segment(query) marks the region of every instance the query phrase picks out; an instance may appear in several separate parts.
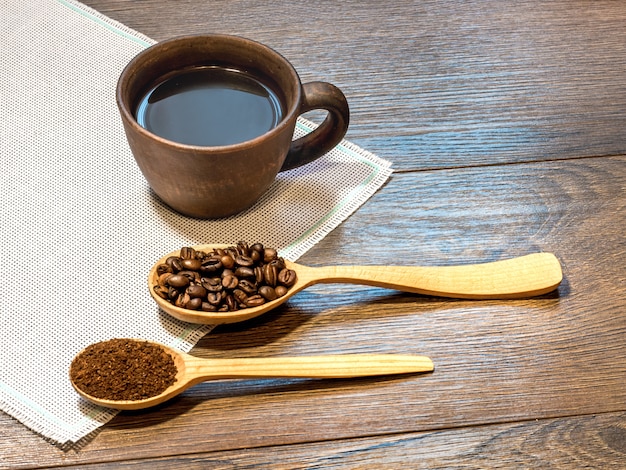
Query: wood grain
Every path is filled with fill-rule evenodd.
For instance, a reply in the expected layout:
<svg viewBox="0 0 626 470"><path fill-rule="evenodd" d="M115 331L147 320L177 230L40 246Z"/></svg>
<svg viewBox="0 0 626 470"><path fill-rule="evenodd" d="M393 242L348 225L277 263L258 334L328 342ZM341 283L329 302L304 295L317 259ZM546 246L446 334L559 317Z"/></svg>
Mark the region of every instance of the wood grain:
<svg viewBox="0 0 626 470"><path fill-rule="evenodd" d="M556 295L524 301L453 301L391 292L382 289L324 285L299 293L282 310L243 324L220 327L201 341L194 353L204 357L300 355L367 352L425 354L438 365L434 374L407 379L340 381L246 381L201 385L159 409L138 413L122 413L78 452L61 453L66 463L86 463L111 458L111 447L118 459L137 459L388 434L452 430L470 426L623 411L626 400L624 385L626 354L622 341L626 330L624 284L625 246L617 227L624 222L625 156L475 169L398 174L372 200L302 259L312 265L314 261L432 263L447 260L487 260L537 249L552 249L564 265L565 282ZM7 418L2 432L23 438L0 439L0 453L19 447L33 453L30 459L45 465L56 461L59 451L24 432ZM408 204L396 210L397 219L388 221L387 205L412 188L419 188L423 200L440 201L425 205ZM490 238L482 227L486 216L498 230ZM426 223L429 208L437 211L433 226ZM464 233L446 236L451 227L464 227ZM475 199L466 186L478 182ZM506 180L500 190L484 190ZM603 243L597 243L597 233L605 234ZM410 243L399 235L412 233ZM386 228L377 223L387 219ZM526 231L518 232L525 221Z"/></svg>
<svg viewBox="0 0 626 470"><path fill-rule="evenodd" d="M543 250L555 253L563 267L564 279L557 292L532 299L505 301L448 300L369 287L318 285L299 293L278 311L242 324L217 327L192 352L202 357L310 355L348 353L395 353L428 355L436 364L435 372L424 376L345 380L242 380L199 385L154 410L123 413L76 447L60 448L48 443L8 416L0 413L0 468L115 466L162 468L302 467L443 468L622 468L626 450L626 269L626 66L626 4L612 1L421 1L267 2L236 1L86 0L88 4L157 40L188 33L215 32L239 34L268 43L294 63L305 81L325 79L343 88L352 106L352 119L348 139L394 162L395 174L365 205L299 260L305 264L446 265L492 261Z"/></svg>
<svg viewBox="0 0 626 470"><path fill-rule="evenodd" d="M616 413L484 426L458 429L447 433L437 432L414 433L276 447L239 449L232 451L124 462L119 468L149 467L158 470L183 466L188 469L273 468L287 469L306 468L338 469L343 468L403 468L424 469L477 468L537 468L570 469L574 468L621 469L626 458L626 414ZM89 468L106 468L106 465L95 465ZM582 448L581 442L593 443Z"/></svg>
<svg viewBox="0 0 626 470"><path fill-rule="evenodd" d="M320 1L313 5L295 2L211 1L180 0L176 2L107 0L89 0L85 2L157 40L183 34L215 32L241 35L269 44L293 63L304 81L327 80L345 90L353 113L347 139L381 156L393 160L396 170L427 169L619 154L626 153L626 113L626 91L622 75L626 67L626 11L621 3L608 0L594 2L562 0L553 2L521 1L427 1L419 0L382 3L376 0Z"/></svg>

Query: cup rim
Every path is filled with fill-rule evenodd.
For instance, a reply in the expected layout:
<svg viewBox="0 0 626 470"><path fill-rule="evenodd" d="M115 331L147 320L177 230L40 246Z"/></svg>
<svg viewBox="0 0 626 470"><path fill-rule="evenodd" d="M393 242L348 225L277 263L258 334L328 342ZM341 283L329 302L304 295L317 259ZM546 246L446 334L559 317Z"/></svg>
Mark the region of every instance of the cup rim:
<svg viewBox="0 0 626 470"><path fill-rule="evenodd" d="M181 149L186 149L194 151L205 151L210 150L216 152L233 151L255 146L259 142L284 131L297 116L302 95L302 86L300 77L291 63L281 54L272 48L257 41L237 35L219 34L194 34L176 36L154 44L136 54L123 69L118 79L116 89L116 100L119 108L125 119L136 131L145 136L167 145ZM262 50L280 60L294 79L295 91L294 99L289 103L284 115L277 125L263 134L248 140L227 145L215 146L207 146L187 144L164 138L150 131L139 124L129 103L124 98L124 85L133 79L132 71L135 66L148 57L173 44L197 41L211 39L222 41L231 41L251 45Z"/></svg>

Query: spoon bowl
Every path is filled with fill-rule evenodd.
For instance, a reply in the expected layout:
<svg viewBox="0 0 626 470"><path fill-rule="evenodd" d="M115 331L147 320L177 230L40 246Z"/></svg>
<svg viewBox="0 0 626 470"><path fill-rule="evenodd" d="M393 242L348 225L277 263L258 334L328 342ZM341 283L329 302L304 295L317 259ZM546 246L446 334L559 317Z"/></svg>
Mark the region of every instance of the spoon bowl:
<svg viewBox="0 0 626 470"><path fill-rule="evenodd" d="M148 288L154 300L163 311L182 321L199 324L220 324L241 322L258 316L277 307L305 288L318 283L349 283L366 285L425 295L464 299L507 299L526 298L545 294L556 289L562 280L561 266L554 254L542 252L493 262L448 266L336 266L312 267L285 260L286 267L296 272L297 280L284 296L255 307L250 307L228 312L206 312L178 307L157 295L153 289L157 282L157 266L163 263L169 256L178 256L179 250L164 256L153 266L148 275ZM223 248L228 245L199 245L192 247L199 251L209 251L215 248Z"/></svg>
<svg viewBox="0 0 626 470"><path fill-rule="evenodd" d="M358 354L288 357L208 359L195 357L159 343L148 342L160 347L172 357L177 370L175 383L156 396L138 400L114 400L95 397L85 392L71 379L73 387L83 398L98 405L110 408L124 410L138 410L158 405L174 397L193 385L210 380L264 378L349 378L430 372L435 369L430 358L416 355L380 354Z"/></svg>

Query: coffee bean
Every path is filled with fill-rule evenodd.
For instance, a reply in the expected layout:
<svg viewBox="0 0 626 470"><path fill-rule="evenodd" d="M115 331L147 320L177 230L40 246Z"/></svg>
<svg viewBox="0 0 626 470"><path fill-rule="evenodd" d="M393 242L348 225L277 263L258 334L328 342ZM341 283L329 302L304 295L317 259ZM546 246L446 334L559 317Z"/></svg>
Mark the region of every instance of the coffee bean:
<svg viewBox="0 0 626 470"><path fill-rule="evenodd" d="M243 291L248 295L252 295L257 293L257 289L255 284L249 280L247 279L241 279L238 284L238 288Z"/></svg>
<svg viewBox="0 0 626 470"><path fill-rule="evenodd" d="M164 300L168 300L168 290L165 288L159 285L157 285L153 287L154 292L160 297L164 299Z"/></svg>
<svg viewBox="0 0 626 470"><path fill-rule="evenodd" d="M277 251L275 249L271 248L265 248L264 251L263 255L263 259L264 263L269 263L278 257Z"/></svg>
<svg viewBox="0 0 626 470"><path fill-rule="evenodd" d="M276 266L271 264L266 264L268 265L263 266L263 277L266 284L270 286L275 287L277 283L278 273Z"/></svg>
<svg viewBox="0 0 626 470"><path fill-rule="evenodd" d="M196 257L196 252L194 248L190 247L182 247L180 251L180 256L183 260L188 259L195 259Z"/></svg>
<svg viewBox="0 0 626 470"><path fill-rule="evenodd" d="M181 259L178 257L170 257L166 259L166 264L169 265L172 270L172 272L176 273L181 270L182 270Z"/></svg>
<svg viewBox="0 0 626 470"><path fill-rule="evenodd" d="M241 241L237 243L236 249L237 253L238 253L243 256L248 256L250 251L249 246L246 242Z"/></svg>
<svg viewBox="0 0 626 470"><path fill-rule="evenodd" d="M166 273L161 274L158 278L157 282L159 286L166 286L167 284L167 280L173 275L170 271L170 273L166 272Z"/></svg>
<svg viewBox="0 0 626 470"><path fill-rule="evenodd" d="M295 271L285 268L280 271L278 275L278 282L286 287L290 287L294 285L297 279Z"/></svg>
<svg viewBox="0 0 626 470"><path fill-rule="evenodd" d="M207 302L211 304L211 305L218 306L222 303L223 297L222 293L220 292L211 292L207 294Z"/></svg>
<svg viewBox="0 0 626 470"><path fill-rule="evenodd" d="M186 293L182 293L182 294L178 296L175 302L175 306L182 308L187 308L187 306L190 300L191 300L190 296Z"/></svg>
<svg viewBox="0 0 626 470"><path fill-rule="evenodd" d="M255 266L251 269L253 269L253 278L251 278L251 281L260 286L263 282L263 275L262 268L258 266Z"/></svg>
<svg viewBox="0 0 626 470"><path fill-rule="evenodd" d="M270 301L274 300L278 297L276 293L276 291L273 287L266 285L259 287L258 291L261 296L268 301Z"/></svg>
<svg viewBox="0 0 626 470"><path fill-rule="evenodd" d="M231 294L232 295L227 295L224 302L228 308L228 311L234 311L238 310L238 305L236 300L234 296Z"/></svg>
<svg viewBox="0 0 626 470"><path fill-rule="evenodd" d="M177 273L179 275L187 277L189 279L190 283L199 283L201 279L200 274L196 271L186 270L184 270Z"/></svg>
<svg viewBox="0 0 626 470"><path fill-rule="evenodd" d="M223 288L222 282L221 278L215 277L211 278L201 278L201 285L209 292L220 292Z"/></svg>
<svg viewBox="0 0 626 470"><path fill-rule="evenodd" d="M280 285L274 289L277 296L277 297L281 297L285 295L288 292L288 288L284 286Z"/></svg>
<svg viewBox="0 0 626 470"><path fill-rule="evenodd" d="M250 267L254 265L255 264L254 260L250 257L248 256L240 255L235 257L234 261L235 261L236 265L243 267Z"/></svg>
<svg viewBox="0 0 626 470"><path fill-rule="evenodd" d="M242 290L240 289L236 289L233 291L233 295L235 299L239 304L243 304L245 305L248 299L248 295Z"/></svg>
<svg viewBox="0 0 626 470"><path fill-rule="evenodd" d="M262 305L265 303L265 299L260 295L256 294L247 298L245 305L248 307L254 307Z"/></svg>
<svg viewBox="0 0 626 470"><path fill-rule="evenodd" d="M201 298L199 299L205 298L207 294L207 290L201 285L197 284L193 284L188 287L186 292L188 293L190 297L195 298Z"/></svg>
<svg viewBox="0 0 626 470"><path fill-rule="evenodd" d="M185 308L193 310L198 310L201 308L202 304L203 303L201 298L191 298L187 303L185 307Z"/></svg>
<svg viewBox="0 0 626 470"><path fill-rule="evenodd" d="M198 271L201 267L202 265L200 260L193 258L183 258L181 261L181 266L186 270Z"/></svg>
<svg viewBox="0 0 626 470"><path fill-rule="evenodd" d="M235 275L240 278L254 278L255 274L253 269L249 267L239 266L235 271Z"/></svg>
<svg viewBox="0 0 626 470"><path fill-rule="evenodd" d="M170 301L170 303L171 301L173 304L180 294L180 292L177 288L173 287L169 287L168 290L168 297Z"/></svg>
<svg viewBox="0 0 626 470"><path fill-rule="evenodd" d="M232 269L235 265L235 261L233 257L229 255L224 255L220 257L220 263L221 261L223 267L227 269Z"/></svg>
<svg viewBox="0 0 626 470"><path fill-rule="evenodd" d="M173 273L173 270L171 266L165 263L161 263L163 264L158 265L156 269L157 275L160 276L163 274L168 273Z"/></svg>
<svg viewBox="0 0 626 470"><path fill-rule="evenodd" d="M220 258L209 258L202 262L201 263L200 271L204 273L214 273L218 271L223 267L222 263Z"/></svg>
<svg viewBox="0 0 626 470"><path fill-rule="evenodd" d="M183 275L178 274L174 274L170 276L169 276L167 280L167 284L170 286L178 288L183 287L187 287L190 283L190 279L187 277Z"/></svg>
<svg viewBox="0 0 626 470"><path fill-rule="evenodd" d="M264 255L264 248L262 244L260 243L256 243L250 247L250 256L255 263L258 263L263 261Z"/></svg>
<svg viewBox="0 0 626 470"><path fill-rule="evenodd" d="M239 284L239 280L236 276L232 275L228 275L221 278L223 279L221 280L223 288L228 290L232 290L236 288Z"/></svg>
<svg viewBox="0 0 626 470"><path fill-rule="evenodd" d="M286 267L283 259L279 257L274 259L267 264L275 265L278 270L279 271L286 268L284 267Z"/></svg>

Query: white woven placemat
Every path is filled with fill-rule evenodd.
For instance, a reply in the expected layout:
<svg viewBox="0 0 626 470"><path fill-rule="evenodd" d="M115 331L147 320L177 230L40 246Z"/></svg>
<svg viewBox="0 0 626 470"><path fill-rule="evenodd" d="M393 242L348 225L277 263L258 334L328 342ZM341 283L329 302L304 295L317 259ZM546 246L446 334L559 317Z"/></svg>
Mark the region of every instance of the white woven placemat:
<svg viewBox="0 0 626 470"><path fill-rule="evenodd" d="M43 436L58 443L76 442L112 418L115 413L81 401L68 382L68 367L75 354L90 343L116 337L137 337L155 340L188 351L210 328L180 322L157 310L146 289L146 275L153 262L164 253L192 244L244 240L278 248L287 259L295 260L356 210L385 182L391 171L389 163L345 141L315 163L281 174L266 196L247 212L225 220L203 221L187 218L170 211L152 195L129 150L115 103L115 87L119 73L130 59L154 41L72 0L5 0L0 3L0 187L1 222L0 227L0 313L2 320L0 375L0 408ZM301 119L295 133L299 136L310 131L313 125Z"/></svg>

